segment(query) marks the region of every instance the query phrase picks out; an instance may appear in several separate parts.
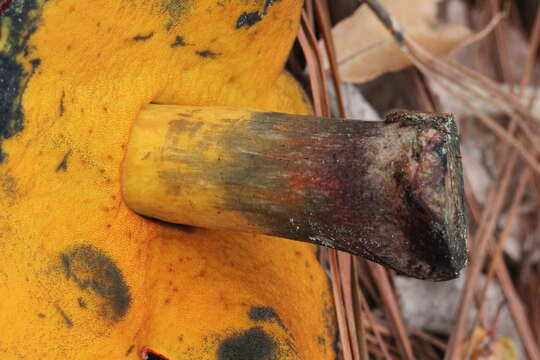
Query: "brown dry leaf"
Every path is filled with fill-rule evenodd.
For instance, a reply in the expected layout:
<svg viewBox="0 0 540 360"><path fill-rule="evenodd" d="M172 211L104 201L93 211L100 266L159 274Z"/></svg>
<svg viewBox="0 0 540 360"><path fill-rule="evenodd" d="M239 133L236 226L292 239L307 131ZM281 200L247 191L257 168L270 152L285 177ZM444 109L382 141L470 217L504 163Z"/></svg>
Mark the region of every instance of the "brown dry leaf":
<svg viewBox="0 0 540 360"><path fill-rule="evenodd" d="M387 72L399 70L411 64L406 55L402 53L388 32L367 6L360 6L358 10L351 16L340 22L333 28L332 32L335 44L340 75L344 81L356 83L363 83ZM469 29L461 25L443 24L437 18L437 5L440 0L380 0L381 4L390 12L403 27L408 35L424 47L436 54L445 55L465 43L472 34Z"/></svg>
<svg viewBox="0 0 540 360"><path fill-rule="evenodd" d="M473 360L518 360L516 346L514 341L506 337L501 337L495 340L491 340L484 329L477 327L474 331L472 338L473 344L472 353L470 359ZM461 347L464 359L468 346L468 342L465 342Z"/></svg>

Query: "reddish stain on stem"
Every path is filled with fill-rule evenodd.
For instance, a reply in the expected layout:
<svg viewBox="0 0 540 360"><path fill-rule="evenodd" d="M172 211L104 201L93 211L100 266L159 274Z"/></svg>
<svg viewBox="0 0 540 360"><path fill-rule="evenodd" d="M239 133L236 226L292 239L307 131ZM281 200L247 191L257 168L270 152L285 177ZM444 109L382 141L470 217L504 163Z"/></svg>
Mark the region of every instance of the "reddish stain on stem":
<svg viewBox="0 0 540 360"><path fill-rule="evenodd" d="M1 13L7 9L10 5L12 0L0 0L0 13Z"/></svg>

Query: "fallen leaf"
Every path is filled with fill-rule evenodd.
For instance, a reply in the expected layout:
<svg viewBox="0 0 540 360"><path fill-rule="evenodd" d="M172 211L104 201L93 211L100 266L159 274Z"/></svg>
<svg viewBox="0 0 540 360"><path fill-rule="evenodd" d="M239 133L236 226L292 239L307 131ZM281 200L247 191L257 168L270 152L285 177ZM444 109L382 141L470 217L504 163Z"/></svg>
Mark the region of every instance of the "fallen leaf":
<svg viewBox="0 0 540 360"><path fill-rule="evenodd" d="M496 339L491 339L483 328L476 327L473 333L471 341L473 342L471 360L518 360L515 342L509 338L504 337L500 337ZM468 340L462 344L461 350L462 348L463 357L465 358L468 345L469 345Z"/></svg>
<svg viewBox="0 0 540 360"><path fill-rule="evenodd" d="M333 28L332 32L335 43L338 64L341 79L348 82L359 83L365 82L385 73L402 69L411 64L408 58L398 47L388 32L368 7L364 5L358 8L353 15L340 22ZM420 45L436 54L446 55L461 45L465 45L472 32L465 26L441 23L437 18L437 5L440 0L380 0L380 2L403 27L406 33Z"/></svg>

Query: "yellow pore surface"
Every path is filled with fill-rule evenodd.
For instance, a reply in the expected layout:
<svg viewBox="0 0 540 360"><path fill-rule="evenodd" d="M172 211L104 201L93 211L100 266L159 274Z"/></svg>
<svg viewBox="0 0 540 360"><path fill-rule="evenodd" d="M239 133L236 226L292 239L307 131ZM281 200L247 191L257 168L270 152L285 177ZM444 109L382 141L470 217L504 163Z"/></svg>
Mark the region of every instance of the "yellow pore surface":
<svg viewBox="0 0 540 360"><path fill-rule="evenodd" d="M294 113L310 112L299 86L282 69L297 28L301 1L199 0L50 0L39 6L41 14L35 33L29 39L27 55L19 54L17 60L30 71L29 59L41 60L23 94L24 129L1 145L8 158L0 165L1 194L0 247L3 256L0 265L0 352L4 359L82 359L138 359L145 346L170 359L333 359L333 309L328 283L310 245L276 238L219 231L181 229L149 220L132 213L122 202L120 169L131 126L141 108L150 102L206 106L233 106ZM255 12L262 16L251 26L241 24L243 19L256 19ZM0 38L0 52L7 48Z"/></svg>

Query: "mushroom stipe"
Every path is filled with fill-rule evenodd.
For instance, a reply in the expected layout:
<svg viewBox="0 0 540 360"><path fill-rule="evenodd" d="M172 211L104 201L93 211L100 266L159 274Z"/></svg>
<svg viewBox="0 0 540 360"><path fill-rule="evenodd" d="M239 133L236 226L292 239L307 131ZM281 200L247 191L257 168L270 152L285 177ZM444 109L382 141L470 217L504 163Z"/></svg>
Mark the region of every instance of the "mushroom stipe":
<svg viewBox="0 0 540 360"><path fill-rule="evenodd" d="M466 262L466 221L464 213L462 173L457 130L451 115L399 111L388 114L384 122L326 119L316 117L252 111L232 108L149 105L143 109L133 127L123 169L123 192L125 201L131 209L143 215L169 222L207 228L239 231L270 235L308 242L349 252L377 262L407 275L422 279L445 280L455 278Z"/></svg>

